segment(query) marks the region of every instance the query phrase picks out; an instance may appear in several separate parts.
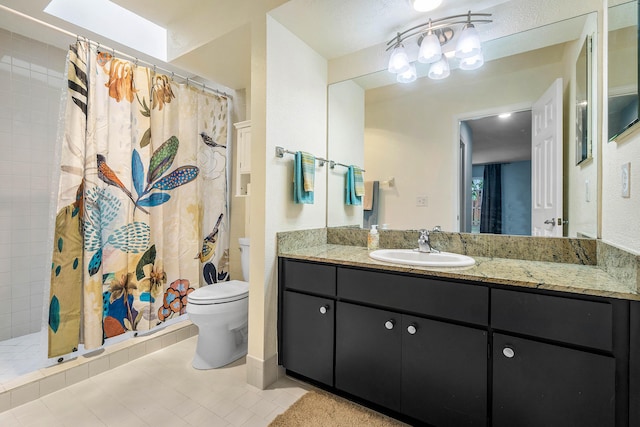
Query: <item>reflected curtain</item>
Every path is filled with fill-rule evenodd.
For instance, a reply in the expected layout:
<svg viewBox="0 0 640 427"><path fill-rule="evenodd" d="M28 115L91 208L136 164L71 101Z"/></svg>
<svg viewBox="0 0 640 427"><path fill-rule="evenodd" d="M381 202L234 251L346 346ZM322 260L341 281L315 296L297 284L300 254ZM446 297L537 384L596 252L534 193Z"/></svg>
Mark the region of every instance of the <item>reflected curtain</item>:
<svg viewBox="0 0 640 427"><path fill-rule="evenodd" d="M202 284L228 280L227 141L228 99L177 82L151 69L118 59L85 41L79 41L70 47L68 58L68 99L65 112L50 289L49 316L49 358L77 351L80 344L89 349L100 347L107 339L132 331L147 330L185 314L187 295Z"/></svg>
<svg viewBox="0 0 640 427"><path fill-rule="evenodd" d="M484 166L482 198L480 224L480 233L502 234L502 199L501 176L501 164L489 164Z"/></svg>

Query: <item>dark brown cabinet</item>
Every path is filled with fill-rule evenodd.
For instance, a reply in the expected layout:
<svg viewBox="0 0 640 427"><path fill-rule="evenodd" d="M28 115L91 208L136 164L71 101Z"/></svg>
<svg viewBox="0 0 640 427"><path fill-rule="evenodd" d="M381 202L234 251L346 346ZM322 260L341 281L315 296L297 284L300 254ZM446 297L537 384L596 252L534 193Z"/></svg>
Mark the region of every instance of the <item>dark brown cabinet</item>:
<svg viewBox="0 0 640 427"><path fill-rule="evenodd" d="M287 368L304 376L327 385L333 386L333 368L335 317L334 301L330 299L302 294L290 291L284 291L283 317L287 320L283 323L282 338L287 345L283 349L283 360Z"/></svg>
<svg viewBox="0 0 640 427"><path fill-rule="evenodd" d="M414 418L435 426L485 426L487 422L487 331L408 315L402 315L402 385L401 389L402 403L402 413Z"/></svg>
<svg viewBox="0 0 640 427"><path fill-rule="evenodd" d="M395 411L400 411L401 359L401 316L393 312L347 303L337 302L336 337L336 382L336 388Z"/></svg>
<svg viewBox="0 0 640 427"><path fill-rule="evenodd" d="M279 328L280 363L289 371L325 385L332 391L350 396L395 415L406 417L405 421L433 426L604 427L640 427L640 381L634 375L640 377L640 303L618 300L470 282L280 259Z"/></svg>
<svg viewBox="0 0 640 427"><path fill-rule="evenodd" d="M611 357L522 338L494 333L493 342L493 427L511 427L516 425L520 427L606 427L615 425L615 359Z"/></svg>

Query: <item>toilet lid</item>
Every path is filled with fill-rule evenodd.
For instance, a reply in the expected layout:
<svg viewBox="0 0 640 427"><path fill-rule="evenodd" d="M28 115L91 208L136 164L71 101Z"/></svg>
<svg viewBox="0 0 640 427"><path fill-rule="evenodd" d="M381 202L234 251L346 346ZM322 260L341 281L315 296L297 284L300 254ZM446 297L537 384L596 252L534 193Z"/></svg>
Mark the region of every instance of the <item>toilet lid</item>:
<svg viewBox="0 0 640 427"><path fill-rule="evenodd" d="M233 280L231 281L223 282L210 285L204 286L188 294L188 303L204 305L209 304L217 304L235 301L240 299L247 298L249 289L249 284L243 281Z"/></svg>

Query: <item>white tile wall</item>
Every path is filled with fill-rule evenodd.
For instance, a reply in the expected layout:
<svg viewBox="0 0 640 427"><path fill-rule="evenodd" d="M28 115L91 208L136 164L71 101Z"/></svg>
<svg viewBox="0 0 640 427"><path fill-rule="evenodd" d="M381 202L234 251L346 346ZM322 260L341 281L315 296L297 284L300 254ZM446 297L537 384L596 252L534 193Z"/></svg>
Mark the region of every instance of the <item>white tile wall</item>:
<svg viewBox="0 0 640 427"><path fill-rule="evenodd" d="M8 309L0 317L0 340L37 332L41 328L43 312L44 288L50 269L48 240L49 208L50 194L55 187L51 180L58 123L59 100L64 82L64 69L66 52L58 48L0 29L0 298Z"/></svg>

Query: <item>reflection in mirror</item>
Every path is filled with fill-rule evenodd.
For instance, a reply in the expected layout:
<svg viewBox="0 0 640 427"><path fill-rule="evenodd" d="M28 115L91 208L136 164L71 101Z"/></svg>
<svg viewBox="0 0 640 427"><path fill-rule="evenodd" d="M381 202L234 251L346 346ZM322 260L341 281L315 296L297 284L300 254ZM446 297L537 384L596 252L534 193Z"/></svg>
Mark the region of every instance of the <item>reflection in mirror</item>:
<svg viewBox="0 0 640 427"><path fill-rule="evenodd" d="M575 94L576 128L576 164L580 164L590 158L592 150L591 143L592 138L590 130L589 100L592 95L589 89L589 83L591 76L591 45L592 41L591 37L587 37L582 45L576 64L576 90Z"/></svg>
<svg viewBox="0 0 640 427"><path fill-rule="evenodd" d="M608 35L608 134L609 141L614 140L639 120L638 104L638 0L629 2L617 5L609 8L608 17L609 30Z"/></svg>
<svg viewBox="0 0 640 427"><path fill-rule="evenodd" d="M431 228L437 224L449 231L463 231L465 218L471 218L472 200L472 140L466 155L460 149L460 123L474 119L529 110L558 78L562 81L561 97L563 118L558 141L563 141L561 154L554 160L562 165L560 176L564 178L559 191L560 213L549 218L548 228L556 228L561 235L595 237L597 224L597 169L594 162L585 162L577 167L575 114L576 94L576 62L585 37L596 33L597 26L596 12L483 43L485 67L471 72L452 69L449 79L438 81L421 78L410 84L392 84L386 71L331 85L329 91L329 127L328 152L330 157L342 157L339 152L349 145L352 152L362 153L366 170L365 181L379 181L377 223L395 229ZM341 196L343 192L328 191L328 212L345 212L344 218L328 218L328 226L363 225L362 215L355 220L350 218ZM332 125L332 109L336 103L342 106L341 125L358 126L361 111L364 117L364 135L346 141ZM506 137L498 153L512 149L513 137ZM497 123L492 129L493 138L500 141L502 133ZM347 107L344 97L347 90L357 100ZM342 101L333 100L334 91L342 94ZM394 177L394 186L382 185ZM328 176L330 189L332 180L341 178ZM512 207L504 206L504 211L511 212ZM348 119L356 113L355 120Z"/></svg>

